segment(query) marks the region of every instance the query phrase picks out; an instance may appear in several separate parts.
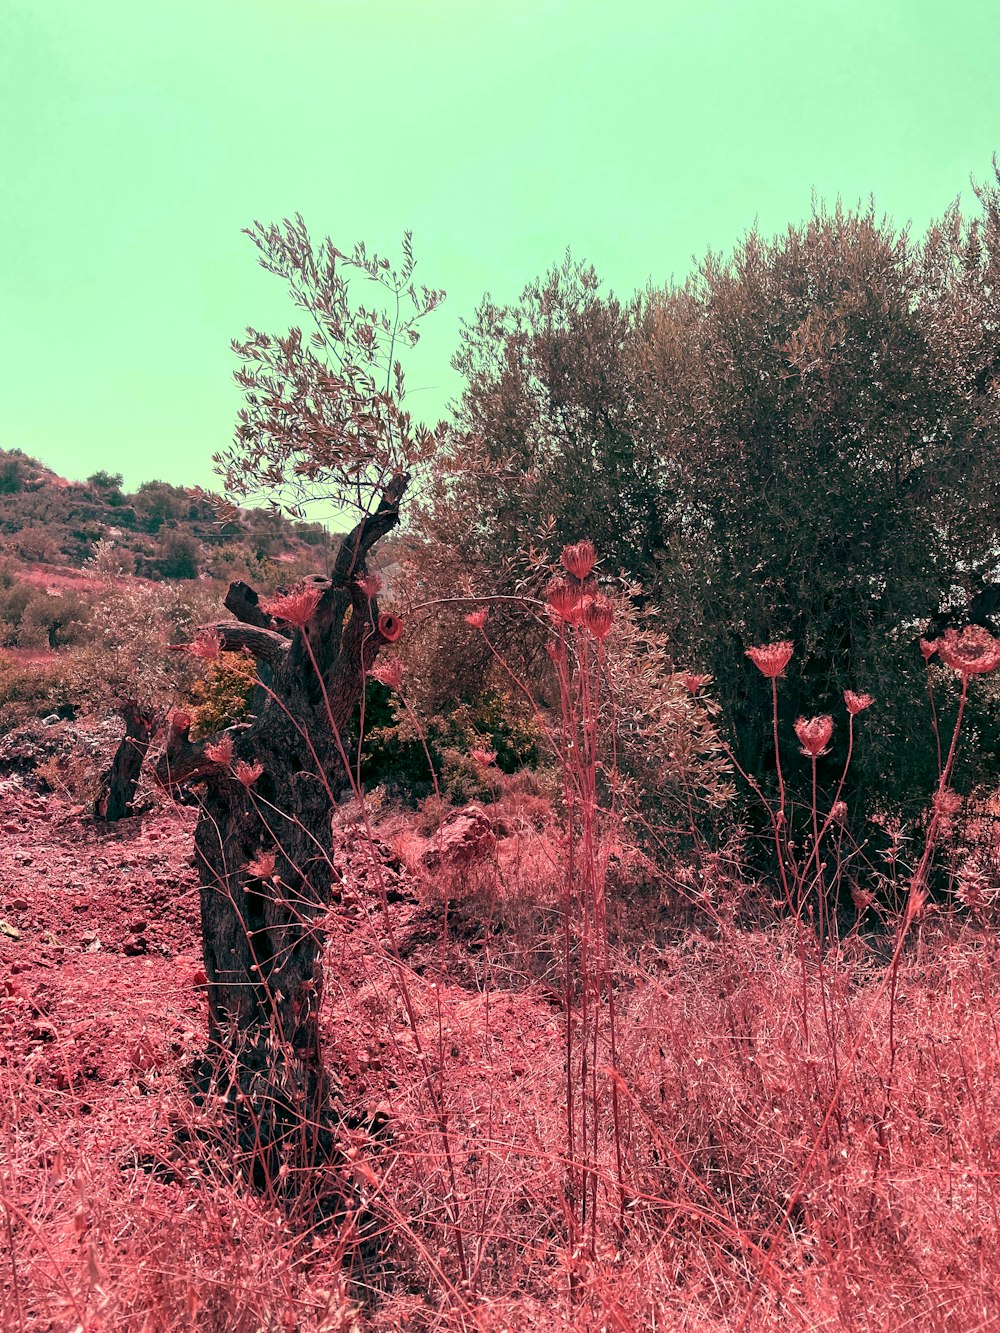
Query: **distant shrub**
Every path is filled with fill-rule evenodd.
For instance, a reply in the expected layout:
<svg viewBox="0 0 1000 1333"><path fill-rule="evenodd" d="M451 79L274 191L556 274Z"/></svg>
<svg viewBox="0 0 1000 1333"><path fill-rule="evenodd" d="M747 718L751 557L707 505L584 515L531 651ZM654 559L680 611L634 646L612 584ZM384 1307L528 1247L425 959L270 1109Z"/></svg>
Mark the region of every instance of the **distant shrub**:
<svg viewBox="0 0 1000 1333"><path fill-rule="evenodd" d="M0 734L4 734L15 727L65 704L67 697L67 685L62 669L52 666L36 664L24 665L8 654L0 652Z"/></svg>

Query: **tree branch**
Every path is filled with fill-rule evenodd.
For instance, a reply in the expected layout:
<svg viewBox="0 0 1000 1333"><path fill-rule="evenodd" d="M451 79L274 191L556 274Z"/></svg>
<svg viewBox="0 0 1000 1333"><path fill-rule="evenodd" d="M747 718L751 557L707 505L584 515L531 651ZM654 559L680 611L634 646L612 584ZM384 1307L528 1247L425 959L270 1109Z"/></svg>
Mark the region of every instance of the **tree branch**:
<svg viewBox="0 0 1000 1333"><path fill-rule="evenodd" d="M236 581L231 584L224 601L225 607L242 623L264 629L270 628L270 618L260 609L258 593L244 582Z"/></svg>
<svg viewBox="0 0 1000 1333"><path fill-rule="evenodd" d="M202 628L208 631L217 633L221 641L221 650L228 652L237 652L246 649L258 659L275 668L285 659L291 640L271 629L257 628L248 624L238 624L231 622L219 622Z"/></svg>
<svg viewBox="0 0 1000 1333"><path fill-rule="evenodd" d="M344 587L363 569L366 557L371 548L399 522L399 505L410 479L409 474L399 473L388 482L376 510L362 519L344 540L336 560L331 581L336 586Z"/></svg>

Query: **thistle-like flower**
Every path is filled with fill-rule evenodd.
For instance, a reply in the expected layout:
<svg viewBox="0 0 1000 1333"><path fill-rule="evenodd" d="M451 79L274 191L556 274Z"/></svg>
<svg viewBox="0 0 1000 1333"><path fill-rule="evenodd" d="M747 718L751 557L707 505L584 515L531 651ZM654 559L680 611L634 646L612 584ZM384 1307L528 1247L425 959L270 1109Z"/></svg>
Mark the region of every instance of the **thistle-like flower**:
<svg viewBox="0 0 1000 1333"><path fill-rule="evenodd" d="M370 677L392 690L399 691L404 677L404 666L399 658L388 658L373 666L369 672Z"/></svg>
<svg viewBox="0 0 1000 1333"><path fill-rule="evenodd" d="M844 824L847 818L848 812L848 805L842 800L836 800L831 808L830 816L832 821L840 824Z"/></svg>
<svg viewBox="0 0 1000 1333"><path fill-rule="evenodd" d="M239 759L233 766L233 773L237 780L248 790L253 787L262 775L264 770L263 766L260 762L248 763Z"/></svg>
<svg viewBox="0 0 1000 1333"><path fill-rule="evenodd" d="M550 610L555 617L574 624L571 618L575 617L581 599L578 593L565 578L556 575L549 582L546 589L546 596Z"/></svg>
<svg viewBox="0 0 1000 1333"><path fill-rule="evenodd" d="M681 675L681 682L691 695L697 695L704 685L710 681L711 677L707 675L701 675L689 672Z"/></svg>
<svg viewBox="0 0 1000 1333"><path fill-rule="evenodd" d="M581 581L585 580L593 569L597 561L597 554L594 545L588 540L583 540L563 548L561 558L562 564L566 570Z"/></svg>
<svg viewBox="0 0 1000 1333"><path fill-rule="evenodd" d="M488 618L489 612L486 607L480 607L465 615L465 622L473 628L482 631L485 627Z"/></svg>
<svg viewBox="0 0 1000 1333"><path fill-rule="evenodd" d="M919 641L919 646L925 662L929 662L931 658L938 651L938 640L928 640L921 638Z"/></svg>
<svg viewBox="0 0 1000 1333"><path fill-rule="evenodd" d="M373 599L379 595L383 589L383 581L381 577L378 573L371 573L362 577L357 580L357 585L369 600Z"/></svg>
<svg viewBox="0 0 1000 1333"><path fill-rule="evenodd" d="M612 628L614 617L614 605L609 599L601 595L585 599L586 604L584 614L585 624L598 642L603 642Z"/></svg>
<svg viewBox="0 0 1000 1333"><path fill-rule="evenodd" d="M296 590L261 602L262 610L273 619L282 621L297 628L304 628L310 621L315 613L322 595L322 589L315 587L303 586Z"/></svg>
<svg viewBox="0 0 1000 1333"><path fill-rule="evenodd" d="M274 875L276 864L276 854L272 851L260 851L257 857L247 862L245 867L248 873L254 878L262 880L270 880Z"/></svg>
<svg viewBox="0 0 1000 1333"><path fill-rule="evenodd" d="M748 648L746 654L763 675L770 679L779 679L792 656L795 645L790 641L780 641L775 643Z"/></svg>
<svg viewBox="0 0 1000 1333"><path fill-rule="evenodd" d="M205 627L198 631L193 641L187 645L187 651L192 655L207 661L215 660L220 654L222 647L222 639L216 627Z"/></svg>
<svg viewBox="0 0 1000 1333"><path fill-rule="evenodd" d="M937 641L938 652L942 662L964 676L989 673L1000 667L1000 642L980 626L968 626L959 633L952 629L946 630L944 636Z"/></svg>
<svg viewBox="0 0 1000 1333"><path fill-rule="evenodd" d="M223 734L219 740L206 746L204 753L206 757L213 762L228 767L233 761L233 741L231 736Z"/></svg>
<svg viewBox="0 0 1000 1333"><path fill-rule="evenodd" d="M827 714L810 719L798 718L794 725L795 732L802 746L802 753L815 758L825 753L833 733L833 718Z"/></svg>
<svg viewBox="0 0 1000 1333"><path fill-rule="evenodd" d="M477 763L484 767L488 767L495 764L497 757L496 750L475 748L470 751L470 757Z"/></svg>
<svg viewBox="0 0 1000 1333"><path fill-rule="evenodd" d="M848 713L853 717L870 707L875 702L873 697L867 694L858 694L850 690L844 690L844 700Z"/></svg>

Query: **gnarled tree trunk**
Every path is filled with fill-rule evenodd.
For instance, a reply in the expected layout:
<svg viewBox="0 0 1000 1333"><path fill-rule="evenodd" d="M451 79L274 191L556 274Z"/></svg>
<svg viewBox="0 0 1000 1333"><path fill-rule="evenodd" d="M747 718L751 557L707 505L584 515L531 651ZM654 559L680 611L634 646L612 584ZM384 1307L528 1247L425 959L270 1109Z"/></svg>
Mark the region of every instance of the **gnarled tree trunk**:
<svg viewBox="0 0 1000 1333"><path fill-rule="evenodd" d="M187 717L175 715L156 777L164 785L201 783L201 813L195 836L201 891L203 947L209 1009L209 1056L204 1080L229 1097L257 1184L273 1183L281 1165L290 1167L289 1190L296 1191L295 1171L329 1160L333 1129L329 1084L321 1056L317 1015L322 996L323 915L333 896L332 819L334 805L350 783L345 762L348 723L380 646L396 635L392 617L380 616L377 603L358 583L373 545L398 522L398 505L408 479L400 476L388 487L378 508L345 539L330 579L309 579L288 614L304 623L276 629L246 584L232 584L225 604L242 623L223 622L211 627L226 651L246 649L257 657L260 683L251 702L252 720L211 739L192 742Z"/></svg>
<svg viewBox="0 0 1000 1333"><path fill-rule="evenodd" d="M109 822L115 822L134 813L133 806L141 770L157 726L157 715L153 708L143 706L134 701L129 701L119 710L126 725L126 732L109 766L102 775L94 805L94 817Z"/></svg>

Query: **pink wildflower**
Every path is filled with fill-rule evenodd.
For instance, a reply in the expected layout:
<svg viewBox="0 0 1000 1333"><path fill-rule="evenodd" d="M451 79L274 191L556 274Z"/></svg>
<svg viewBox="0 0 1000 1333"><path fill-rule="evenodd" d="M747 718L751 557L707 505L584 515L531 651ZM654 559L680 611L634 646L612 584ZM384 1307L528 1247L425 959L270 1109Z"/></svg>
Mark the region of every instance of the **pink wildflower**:
<svg viewBox="0 0 1000 1333"><path fill-rule="evenodd" d="M775 643L746 649L746 655L762 673L768 679L779 679L791 658L794 650L794 644L790 641L780 641Z"/></svg>
<svg viewBox="0 0 1000 1333"><path fill-rule="evenodd" d="M272 851L268 852L260 851L256 858L246 862L246 869L253 878L264 880L269 880L274 876L276 861L276 854Z"/></svg>
<svg viewBox="0 0 1000 1333"><path fill-rule="evenodd" d="M614 604L607 598L599 595L585 600L585 622L587 627L599 642L603 642L612 627L614 616Z"/></svg>
<svg viewBox="0 0 1000 1333"><path fill-rule="evenodd" d="M921 638L919 642L920 649L925 661L929 662L930 658L938 651L938 640L928 640Z"/></svg>
<svg viewBox="0 0 1000 1333"><path fill-rule="evenodd" d="M550 611L558 618L569 622L575 614L580 600L578 592L570 585L568 581L560 576L555 576L549 582L546 589L546 595Z"/></svg>
<svg viewBox="0 0 1000 1333"><path fill-rule="evenodd" d="M322 595L322 588L303 586L295 591L261 602L261 607L272 619L279 620L299 628L304 628L310 621L315 613Z"/></svg>
<svg viewBox="0 0 1000 1333"><path fill-rule="evenodd" d="M232 763L233 755L233 738L227 734L223 734L218 740L206 746L204 751L206 758L221 765L227 766Z"/></svg>
<svg viewBox="0 0 1000 1333"><path fill-rule="evenodd" d="M372 667L369 674L372 678L392 690L396 691L400 689L404 676L404 666L399 658L389 658Z"/></svg>
<svg viewBox="0 0 1000 1333"><path fill-rule="evenodd" d="M693 673L684 673L681 677L681 682L691 695L696 695L704 685L708 683L711 678L707 675L700 675Z"/></svg>
<svg viewBox="0 0 1000 1333"><path fill-rule="evenodd" d="M937 641L938 652L942 662L964 676L988 673L1000 668L1000 642L980 626L968 626L959 633L952 629L947 630L942 638Z"/></svg>
<svg viewBox="0 0 1000 1333"><path fill-rule="evenodd" d="M591 572L597 562L597 555L594 545L588 540L584 540L565 547L562 552L561 558L564 568L582 582Z"/></svg>
<svg viewBox="0 0 1000 1333"><path fill-rule="evenodd" d="M873 705L874 701L873 697L867 694L858 694L850 690L844 690L844 699L847 710L851 716L855 716L866 709Z"/></svg>
<svg viewBox="0 0 1000 1333"><path fill-rule="evenodd" d="M815 758L825 753L833 733L833 718L827 714L810 719L800 718L794 724L795 732L802 745L802 753Z"/></svg>
<svg viewBox="0 0 1000 1333"><path fill-rule="evenodd" d="M497 756L496 751L491 749L483 749L477 748L470 751L470 757L482 766L488 767L496 763Z"/></svg>
<svg viewBox="0 0 1000 1333"><path fill-rule="evenodd" d="M357 585L366 596L370 600L378 596L383 588L383 580L379 574L378 573L368 574L357 580Z"/></svg>
<svg viewBox="0 0 1000 1333"><path fill-rule="evenodd" d="M481 607L467 614L464 618L466 623L475 629L482 631L485 627L489 613L487 608Z"/></svg>
<svg viewBox="0 0 1000 1333"><path fill-rule="evenodd" d="M233 765L233 772L238 781L247 789L252 788L263 774L263 765L259 762L250 763L240 760Z"/></svg>

